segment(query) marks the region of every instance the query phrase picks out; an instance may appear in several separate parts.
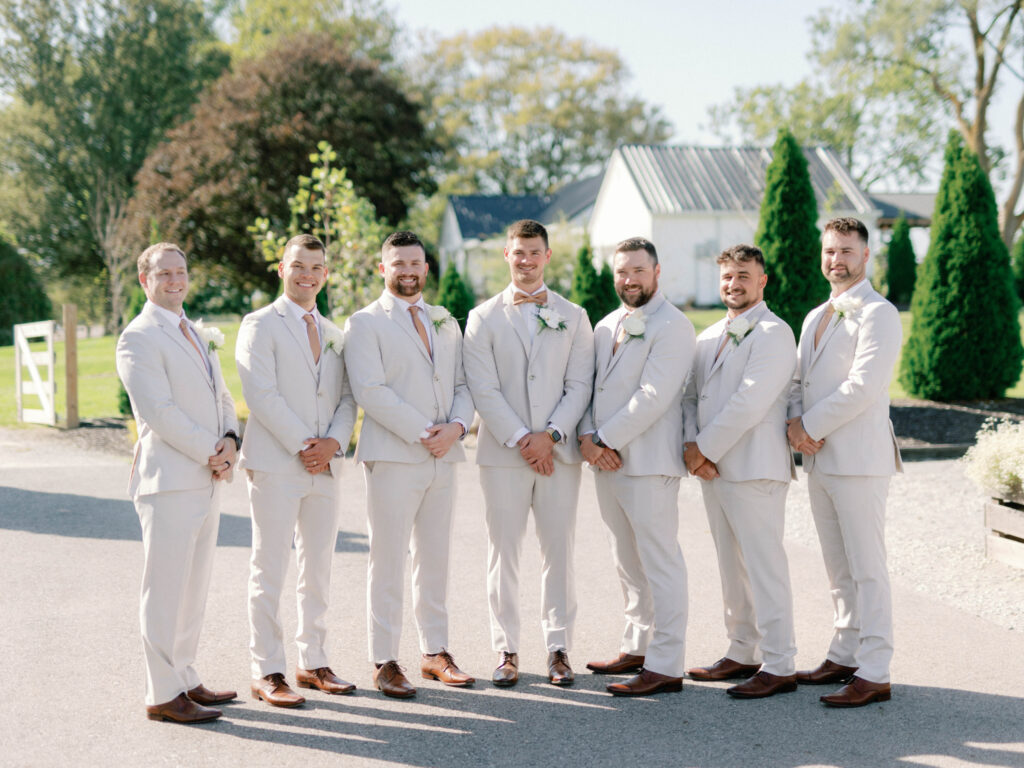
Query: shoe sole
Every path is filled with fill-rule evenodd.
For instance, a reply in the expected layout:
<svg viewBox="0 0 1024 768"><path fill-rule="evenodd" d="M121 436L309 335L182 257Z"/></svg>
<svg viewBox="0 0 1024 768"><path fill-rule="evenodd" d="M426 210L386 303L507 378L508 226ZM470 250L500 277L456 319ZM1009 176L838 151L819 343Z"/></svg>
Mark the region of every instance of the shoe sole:
<svg viewBox="0 0 1024 768"><path fill-rule="evenodd" d="M854 675L848 675L831 678L816 680L807 680L797 679L797 683L800 685L844 685L849 683Z"/></svg>
<svg viewBox="0 0 1024 768"><path fill-rule="evenodd" d="M697 673L691 670L686 673L692 679L707 682L718 682L739 679L748 679L761 670L760 667L754 667L744 670L739 670L726 676L714 675L705 675Z"/></svg>
<svg viewBox="0 0 1024 768"><path fill-rule="evenodd" d="M827 701L824 696L819 700L827 706L837 708L856 708L868 705L868 704L877 702L879 703L891 700L891 692L884 692L873 696L869 699L863 702L854 703Z"/></svg>
<svg viewBox="0 0 1024 768"><path fill-rule="evenodd" d="M550 684L563 687L573 685L574 681L574 678L565 679L559 680L549 679Z"/></svg>
<svg viewBox="0 0 1024 768"><path fill-rule="evenodd" d="M597 668L589 664L585 667L595 674L601 674L612 675L638 673L643 670L643 664L622 668L609 669L603 668Z"/></svg>
<svg viewBox="0 0 1024 768"><path fill-rule="evenodd" d="M467 681L460 681L452 682L441 679L438 675L431 673L421 672L421 678L427 680L435 680L441 682L446 685L452 687L467 687L473 685L476 679L471 679Z"/></svg>
<svg viewBox="0 0 1024 768"><path fill-rule="evenodd" d="M187 725L211 722L221 717L221 712L207 717L202 717L194 719L183 720L158 713L147 713L147 719L155 721L164 721Z"/></svg>
<svg viewBox="0 0 1024 768"><path fill-rule="evenodd" d="M774 695L778 693L785 693L794 692L798 689L795 681L781 686L769 692L761 693L754 693L736 692L729 690L725 691L730 697L741 699L753 699L766 698Z"/></svg>
<svg viewBox="0 0 1024 768"><path fill-rule="evenodd" d="M622 691L610 689L606 689L610 693L616 696L637 697L670 692L681 692L683 687L681 682L679 683L673 683L660 686L652 690L640 692L626 691Z"/></svg>
<svg viewBox="0 0 1024 768"><path fill-rule="evenodd" d="M268 698L261 692L254 691L252 693L252 697L257 700L261 700L272 706L283 708L294 708L300 706L305 703L305 698L295 702L275 702Z"/></svg>
<svg viewBox="0 0 1024 768"><path fill-rule="evenodd" d="M338 690L328 690L312 683L297 681L296 686L301 688L314 689L330 695L340 695L351 694L356 690L356 686L353 685L349 688Z"/></svg>
<svg viewBox="0 0 1024 768"><path fill-rule="evenodd" d="M497 680L491 679L494 686L501 687L512 687L518 682L518 678L510 680Z"/></svg>

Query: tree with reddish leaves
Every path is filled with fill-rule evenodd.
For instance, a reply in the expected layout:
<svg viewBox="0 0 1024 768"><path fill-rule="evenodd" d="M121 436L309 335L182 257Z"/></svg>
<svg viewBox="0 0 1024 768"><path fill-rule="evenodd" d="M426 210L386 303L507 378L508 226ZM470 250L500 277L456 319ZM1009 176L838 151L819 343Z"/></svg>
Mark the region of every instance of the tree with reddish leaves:
<svg viewBox="0 0 1024 768"><path fill-rule="evenodd" d="M323 139L332 145L359 195L372 201L378 217L395 226L402 219L413 196L434 190L428 171L438 147L424 127L418 106L410 101L391 77L381 73L375 64L354 58L327 35L307 35L288 39L260 59L244 62L205 90L193 110L192 118L169 133L167 141L151 153L138 177L133 212L138 233L147 238L152 230L183 245L195 258L198 268L214 279L228 279L239 288L273 290L276 282L248 229L258 217L287 221L296 178L309 172L309 152Z"/></svg>

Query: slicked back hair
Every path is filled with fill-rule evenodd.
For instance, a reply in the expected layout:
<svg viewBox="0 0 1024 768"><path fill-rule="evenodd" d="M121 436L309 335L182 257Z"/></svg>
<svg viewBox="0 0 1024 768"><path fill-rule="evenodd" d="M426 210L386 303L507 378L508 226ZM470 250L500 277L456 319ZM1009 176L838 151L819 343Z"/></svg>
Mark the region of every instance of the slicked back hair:
<svg viewBox="0 0 1024 768"><path fill-rule="evenodd" d="M154 260L158 254L164 251L170 251L179 253L186 262L187 266L187 257L183 250L176 244L168 242L161 242L149 246L138 256L137 265L138 274L147 274L152 270Z"/></svg>
<svg viewBox="0 0 1024 768"><path fill-rule="evenodd" d="M623 240L616 245L614 253L616 254L641 250L646 251L652 260L653 264L657 265L659 261L656 249L653 243L646 239L641 237L634 237Z"/></svg>
<svg viewBox="0 0 1024 768"><path fill-rule="evenodd" d="M382 254L387 248L392 247L396 248L406 246L419 246L425 253L426 249L423 243L417 234L410 231L401 230L392 233L386 238L382 246Z"/></svg>
<svg viewBox="0 0 1024 768"><path fill-rule="evenodd" d="M825 224L823 234L832 231L844 235L855 232L866 246L869 240L868 230L865 224L856 218L850 217L839 217L830 220Z"/></svg>
<svg viewBox="0 0 1024 768"><path fill-rule="evenodd" d="M509 227L507 235L507 242L511 242L514 238L526 239L539 237L543 239L546 249L550 248L547 230L541 223L534 220L524 219L515 222Z"/></svg>
<svg viewBox="0 0 1024 768"><path fill-rule="evenodd" d="M716 259L716 263L720 265L731 262L736 263L743 263L754 261L760 265L763 272L765 269L765 262L763 254L761 250L755 246L746 244L737 244L723 251Z"/></svg>

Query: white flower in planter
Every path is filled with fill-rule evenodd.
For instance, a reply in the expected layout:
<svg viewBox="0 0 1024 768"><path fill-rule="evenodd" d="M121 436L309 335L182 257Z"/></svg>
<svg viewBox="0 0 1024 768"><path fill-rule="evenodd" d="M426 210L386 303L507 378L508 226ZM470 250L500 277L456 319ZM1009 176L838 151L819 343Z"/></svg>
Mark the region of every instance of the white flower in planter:
<svg viewBox="0 0 1024 768"><path fill-rule="evenodd" d="M1024 495L1024 423L992 418L987 420L977 435L975 445L968 450L963 459L966 476L986 492L998 498L1009 499L1021 499Z"/></svg>

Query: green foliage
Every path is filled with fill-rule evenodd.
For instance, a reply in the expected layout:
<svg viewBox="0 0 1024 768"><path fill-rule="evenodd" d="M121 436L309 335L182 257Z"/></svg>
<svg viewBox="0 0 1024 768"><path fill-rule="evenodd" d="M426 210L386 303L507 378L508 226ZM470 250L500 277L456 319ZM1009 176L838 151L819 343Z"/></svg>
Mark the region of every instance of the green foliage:
<svg viewBox="0 0 1024 768"><path fill-rule="evenodd" d="M52 312L52 307L40 281L27 261L10 243L0 238L0 346L8 346L13 344L13 325L18 324L50 319Z"/></svg>
<svg viewBox="0 0 1024 768"><path fill-rule="evenodd" d="M1024 233L1015 240L1011 257L1012 268L1016 293L1019 299L1024 303Z"/></svg>
<svg viewBox="0 0 1024 768"><path fill-rule="evenodd" d="M444 193L544 194L590 170L600 168L618 143L666 141L673 130L658 108L647 105L627 86L628 71L618 53L585 40L571 38L554 28L496 27L434 40L409 73L427 99L430 126L446 137L447 151L445 168L449 176L441 185Z"/></svg>
<svg viewBox="0 0 1024 768"><path fill-rule="evenodd" d="M909 303L913 294L917 267L916 259L910 237L910 228L905 216L901 215L894 224L893 231L887 250L887 297L891 303L903 306Z"/></svg>
<svg viewBox="0 0 1024 768"><path fill-rule="evenodd" d="M598 294L601 298L602 307L598 310L602 312L601 318L619 307L620 301L615 289L613 271L609 262L605 261L599 273L598 286Z"/></svg>
<svg viewBox="0 0 1024 768"><path fill-rule="evenodd" d="M592 252L587 242L578 251L572 279L572 286L569 297L571 301L583 307L587 312L589 320L593 326L610 312L617 308L620 302L614 288L614 280L609 264L605 262L600 273L594 266Z"/></svg>
<svg viewBox="0 0 1024 768"><path fill-rule="evenodd" d="M385 236L385 226L376 219L373 204L358 195L344 168L334 167L339 155L326 141L320 141L308 160L314 165L310 176L298 176L298 191L287 200L291 218L286 222L272 223L269 219L261 217L249 228L266 262L275 267L280 260L286 243L291 237L305 233L317 235L327 248L328 276L327 289L318 296L318 308L325 314L343 315L348 315L369 303L376 285L380 246Z"/></svg>
<svg viewBox="0 0 1024 768"><path fill-rule="evenodd" d="M447 308L459 323L460 327L464 332L469 311L475 306L475 297L472 291L460 275L454 262L451 262L445 271L440 282L437 304Z"/></svg>
<svg viewBox="0 0 1024 768"><path fill-rule="evenodd" d="M291 215L289 196L295 193L297 178L309 172L309 150L326 140L338 155L334 167L344 168L356 194L372 203L378 217L393 225L405 217L408 201L419 192L431 193L435 187L428 171L438 145L426 132L418 108L373 64L355 58L328 35L290 37L260 59L242 62L203 93L192 112L192 118L169 133L167 141L150 154L138 177L138 190L133 205L147 233L153 216L165 238L176 240L200 261L216 261L240 287L273 293L278 287L248 229L259 216L286 225Z"/></svg>
<svg viewBox="0 0 1024 768"><path fill-rule="evenodd" d="M821 251L820 234L816 227L817 207L805 156L791 133L781 130L772 150L772 160L766 171L766 184L755 241L764 254L768 279L764 298L772 310L790 325L798 337L807 312L826 298L828 288L819 268Z"/></svg>
<svg viewBox="0 0 1024 768"><path fill-rule="evenodd" d="M959 132L951 132L946 149L945 164L931 229L931 244L919 273L912 301L913 326L901 360L901 383L912 396L938 400L965 400L999 398L1017 382L1021 372L1022 350L1018 317L1018 300L1013 287L1008 254L1000 236L993 191L976 155L966 147Z"/></svg>

